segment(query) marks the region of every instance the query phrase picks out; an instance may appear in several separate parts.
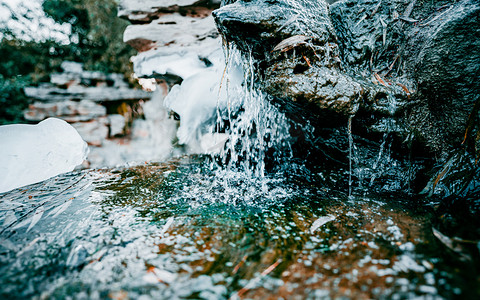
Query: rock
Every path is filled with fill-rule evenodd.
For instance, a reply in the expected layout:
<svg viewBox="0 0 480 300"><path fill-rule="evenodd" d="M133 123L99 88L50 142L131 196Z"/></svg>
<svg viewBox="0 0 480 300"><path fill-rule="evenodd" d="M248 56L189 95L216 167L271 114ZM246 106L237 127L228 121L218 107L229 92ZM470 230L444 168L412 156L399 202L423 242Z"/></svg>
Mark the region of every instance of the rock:
<svg viewBox="0 0 480 300"><path fill-rule="evenodd" d="M48 103L36 102L30 105L28 109L24 113L24 118L29 121L40 121L50 117L56 117L64 120L70 123L74 122L87 121L100 117L105 116L107 112L105 107L90 100L83 100L78 102L74 101L68 101Z"/></svg>
<svg viewBox="0 0 480 300"><path fill-rule="evenodd" d="M402 32L394 26L399 22L403 22L398 20L398 15L403 14L409 2L400 0L383 1L381 2L374 0L361 0L359 1L347 0L336 3L330 7L330 13L335 32L338 38L338 42L342 49L342 62L351 66L364 66L369 63L371 56L375 54L375 51L382 51L384 47L394 46L389 43L399 42L398 38L393 38L394 33L401 37Z"/></svg>
<svg viewBox="0 0 480 300"><path fill-rule="evenodd" d="M98 147L102 145L104 140L108 137L109 131L108 125L108 120L106 117L102 117L86 122L78 122L70 124L77 130L80 135L89 145Z"/></svg>
<svg viewBox="0 0 480 300"><path fill-rule="evenodd" d="M129 19L133 24L127 27L124 34L124 41L142 53L132 58L135 73L140 77L153 77L167 81L172 85L178 83L215 63L213 55L221 46L221 42L210 12L219 6L219 1L148 1L139 6L137 2L123 0L120 5L119 16Z"/></svg>
<svg viewBox="0 0 480 300"><path fill-rule="evenodd" d="M53 86L27 87L24 90L26 95L39 101L54 102L73 100L79 100L86 99L97 102L111 101L134 100L148 99L151 97L151 93L141 90L111 87L91 87L75 86L73 85L66 89L60 88Z"/></svg>
<svg viewBox="0 0 480 300"><path fill-rule="evenodd" d="M171 12L177 10L180 6L185 11L190 11L190 14L195 14L201 7L218 6L220 4L220 0L179 0L175 1L169 0L144 0L139 3L139 1L128 0L120 1L118 16L125 18L133 22L147 22L154 18L163 11Z"/></svg>
<svg viewBox="0 0 480 300"><path fill-rule="evenodd" d="M412 197L392 199L392 195L374 196L367 192L349 201L343 189L332 188L330 180L321 176L308 177L293 168L288 172L296 177L275 174L262 180L249 178L240 172L222 172L217 174L209 168L209 163L194 157L185 157L166 163L142 163L137 165L64 174L50 180L2 195L0 203L0 220L9 220L0 233L2 260L0 267L0 298L28 299L40 294L47 298L95 299L104 297L146 299L224 299L228 297L255 299L362 299L447 298L478 299L480 295L479 279L478 240L480 233L479 220L462 228L468 235L447 232L440 228L432 229L433 214L431 203L407 204ZM438 238L439 229L451 247L445 245ZM469 254L473 259L462 262Z"/></svg>
<svg viewBox="0 0 480 300"><path fill-rule="evenodd" d="M269 1L256 1L252 2L239 1L223 7L213 12L220 31L227 41L234 42L245 55L251 52L258 62L257 66L260 73L264 75L261 87L270 94L279 98L287 98L311 107L316 107L317 111L326 110L346 116L352 115L357 111L364 89L358 82L342 71L339 67L338 46L335 42L334 30L330 20L327 3L320 1L298 1L294 2L278 1L273 4Z"/></svg>
<svg viewBox="0 0 480 300"><path fill-rule="evenodd" d="M322 66L309 67L308 64L300 59L294 59L291 61L281 62L268 68L266 72L267 79L265 80L264 87L267 92L274 96L281 98L289 98L298 103L309 106L319 113L326 110L346 116L353 115L357 112L364 88L349 76L342 73L339 69Z"/></svg>
<svg viewBox="0 0 480 300"><path fill-rule="evenodd" d="M110 114L112 115L108 115L108 117L109 137L113 137L115 136L124 134L124 129L126 124L126 120L125 117L119 114Z"/></svg>
<svg viewBox="0 0 480 300"><path fill-rule="evenodd" d="M430 166L447 162L454 149L461 147L480 158L480 89L478 80L480 73L480 4L474 0L432 2L426 1L403 1L351 0L337 1L329 6L324 1L243 1L224 1L224 6L213 12L219 31L227 42L235 44L254 69L256 87L271 95L271 99L293 120L312 130L292 130L297 143L293 147L299 157L315 164L339 163L350 169L350 176L363 185L364 178L386 182L382 189L422 191L430 176L438 171ZM388 163L378 172L378 162L386 150Z"/></svg>
<svg viewBox="0 0 480 300"><path fill-rule="evenodd" d="M327 4L321 1L299 1L295 2L279 1L272 4L268 1L238 1L214 11L214 16L220 31L226 40L234 43L247 56L252 53L259 78L259 87L279 99L285 99L281 102L294 101L297 106L304 106L305 110L313 112L313 122L321 126L334 123L345 122L347 117L355 115L360 108L383 115L394 116L398 109L392 109L390 103L384 103L378 99L383 99L386 94L400 95L404 93L398 85L386 85L379 87L372 83L372 78L363 78L343 65L341 58L342 54L330 16ZM288 107L286 112L293 116L299 112L290 112Z"/></svg>
<svg viewBox="0 0 480 300"><path fill-rule="evenodd" d="M478 107L475 108L480 99L480 2L472 0L465 0L452 4L440 12L436 13L426 20L421 28L412 28L407 37L406 48L403 54L406 58L406 63L409 67L408 73L417 84L417 93L416 97L421 103L412 109L407 119L410 125L417 134L427 141L428 146L437 151L448 150L460 145L464 139L470 122L478 123ZM473 134L468 136L466 142L473 145L476 138L474 129Z"/></svg>
<svg viewBox="0 0 480 300"><path fill-rule="evenodd" d="M177 13L162 16L157 20L155 20L148 24L130 25L125 29L124 36L124 41L129 44L135 47L135 40L148 40L154 47L163 47L169 44L174 44L185 45L190 44L200 39L204 39L214 34L213 30L215 27L213 19L208 17L204 18L198 18L183 16ZM137 49L140 50L146 51L143 49Z"/></svg>
<svg viewBox="0 0 480 300"><path fill-rule="evenodd" d="M333 30L328 13L328 9L327 4L323 1L311 1L305 0L293 1L276 1L261 0L257 1L238 1L214 11L213 14L219 30L227 41L232 41L245 53L251 52L257 58L262 58L268 55L278 43L287 38L297 35L302 35L310 37L313 41L312 43L324 44L334 40Z"/></svg>
<svg viewBox="0 0 480 300"><path fill-rule="evenodd" d="M468 119L478 98L479 84L477 79L480 72L479 11L479 4L475 1L443 1L434 5L424 2L389 1L388 2L367 1L343 1L335 3L331 8L332 19L343 51L343 58L352 71L367 73L367 68L388 74L397 85L401 84L411 100L401 120L415 137L431 151L445 153L461 144L464 137ZM410 20L421 20L414 23Z"/></svg>
<svg viewBox="0 0 480 300"><path fill-rule="evenodd" d="M479 21L479 3L473 0L455 1L443 1L439 3L394 0L390 1L362 0L329 1L334 2L330 7L323 1L260 1L225 1L225 6L213 12L219 30L225 40L235 43L245 56L252 54L257 72L257 86L274 96L290 115L310 115L309 119L317 128L332 125L332 119L344 124L345 117L354 115L357 131L367 133L394 132L400 140L410 136L427 151L444 152L457 146L462 142L469 118L478 99L480 63ZM469 143L473 146L474 132L469 135Z"/></svg>

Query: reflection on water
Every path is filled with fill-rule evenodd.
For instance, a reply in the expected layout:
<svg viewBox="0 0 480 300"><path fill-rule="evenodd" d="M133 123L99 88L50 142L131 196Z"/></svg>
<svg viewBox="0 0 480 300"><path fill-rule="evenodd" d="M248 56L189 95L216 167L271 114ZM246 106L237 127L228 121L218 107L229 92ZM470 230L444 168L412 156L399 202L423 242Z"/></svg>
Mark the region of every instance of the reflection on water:
<svg viewBox="0 0 480 300"><path fill-rule="evenodd" d="M479 293L475 265L468 261L464 262L434 237L430 221L430 206L426 204L411 205L413 199L389 199L373 196L349 200L348 195L329 187L320 174L295 176L299 171L268 176L264 179L252 180L232 171L213 170L204 159L190 157L164 164L153 164L109 170L86 171L62 176L1 195L0 210L0 298L63 298L67 296L88 299L102 298L123 299L173 299L177 298L206 299L282 297L286 299L298 294L302 298L342 297L353 298L408 298L416 296L432 296L450 298L460 295L473 297Z"/></svg>

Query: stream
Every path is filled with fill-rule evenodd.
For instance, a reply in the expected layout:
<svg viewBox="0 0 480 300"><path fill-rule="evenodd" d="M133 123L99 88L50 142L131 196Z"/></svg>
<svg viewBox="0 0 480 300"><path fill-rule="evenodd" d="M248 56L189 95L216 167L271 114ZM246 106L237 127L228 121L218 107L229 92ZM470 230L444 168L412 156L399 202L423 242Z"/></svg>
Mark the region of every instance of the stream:
<svg viewBox="0 0 480 300"><path fill-rule="evenodd" d="M472 297L479 293L475 266L448 249L434 236L430 220L433 204L395 196L388 197L376 195L356 196L331 188L321 172L311 172L300 166L252 180L244 173L216 168L209 157L190 156L163 163L150 163L138 166L93 170L65 174L43 182L3 194L1 203L0 264L1 298L55 299L59 298L90 299L163 299L292 298L297 297L311 299L344 297L357 299L376 298L402 299L423 296L434 298Z"/></svg>

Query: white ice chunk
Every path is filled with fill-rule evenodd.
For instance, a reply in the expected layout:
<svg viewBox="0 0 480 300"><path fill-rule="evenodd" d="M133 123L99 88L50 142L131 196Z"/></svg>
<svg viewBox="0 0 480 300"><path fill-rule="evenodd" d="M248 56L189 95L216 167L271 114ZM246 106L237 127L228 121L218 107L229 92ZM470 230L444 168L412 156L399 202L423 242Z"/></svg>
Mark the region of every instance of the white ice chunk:
<svg viewBox="0 0 480 300"><path fill-rule="evenodd" d="M241 89L241 85L243 80L243 70L241 65L235 65L229 69L229 74L225 74L225 64L220 55L214 53L210 56L216 64L213 67L207 68L187 78L179 85L175 85L165 99L165 107L175 111L180 117L180 127L178 128L177 135L180 144L188 145L192 153L207 153L222 147L226 139L223 135L213 134L212 130L219 112L227 110L227 107L234 110L237 104L233 104L230 92L236 89Z"/></svg>
<svg viewBox="0 0 480 300"><path fill-rule="evenodd" d="M88 152L87 144L83 140L75 129L65 121L54 118L49 118L36 125L17 124L0 126L0 193L19 187L34 183L39 182L62 173L71 171L85 160Z"/></svg>

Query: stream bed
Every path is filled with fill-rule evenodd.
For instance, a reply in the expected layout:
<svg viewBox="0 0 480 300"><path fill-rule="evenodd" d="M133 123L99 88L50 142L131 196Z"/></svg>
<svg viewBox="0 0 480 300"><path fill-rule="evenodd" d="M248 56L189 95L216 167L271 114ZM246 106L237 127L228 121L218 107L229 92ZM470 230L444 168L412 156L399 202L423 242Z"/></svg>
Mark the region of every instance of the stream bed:
<svg viewBox="0 0 480 300"><path fill-rule="evenodd" d="M476 298L480 293L478 271L475 264L456 253L439 240L441 233L435 233L431 223L433 203L397 196L362 195L353 197L327 183L338 180L331 174L305 171L299 166L260 178L249 178L242 173L217 169L204 157L190 156L164 163L155 163L112 169L89 170L61 175L40 183L0 194L0 298L72 299L216 299L257 298L309 299L340 298L363 299L379 298L400 299L419 297L434 298Z"/></svg>

